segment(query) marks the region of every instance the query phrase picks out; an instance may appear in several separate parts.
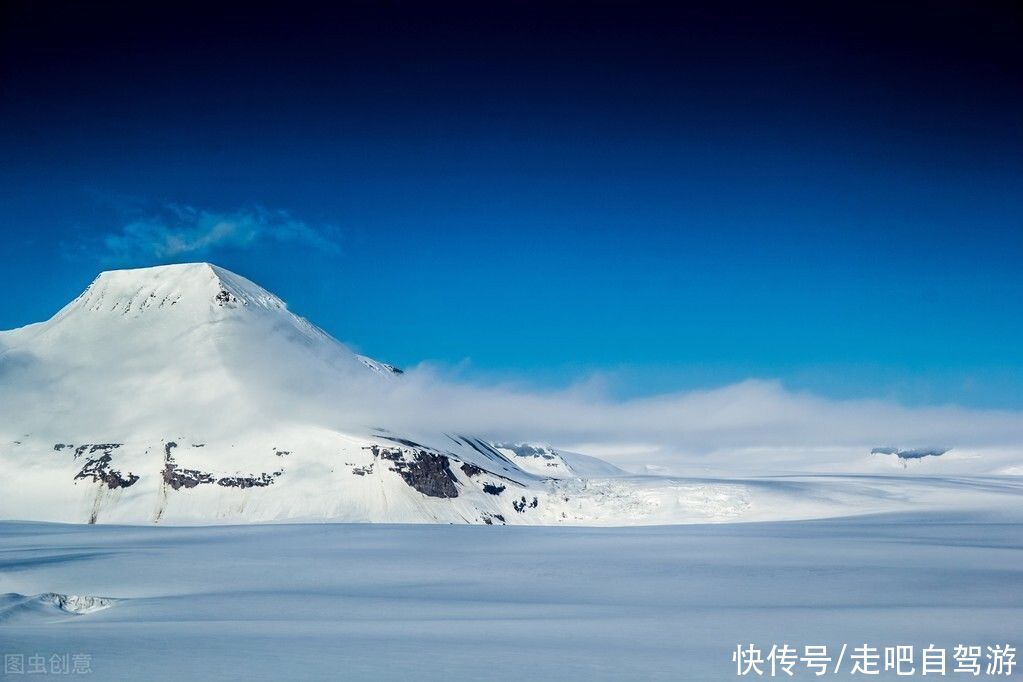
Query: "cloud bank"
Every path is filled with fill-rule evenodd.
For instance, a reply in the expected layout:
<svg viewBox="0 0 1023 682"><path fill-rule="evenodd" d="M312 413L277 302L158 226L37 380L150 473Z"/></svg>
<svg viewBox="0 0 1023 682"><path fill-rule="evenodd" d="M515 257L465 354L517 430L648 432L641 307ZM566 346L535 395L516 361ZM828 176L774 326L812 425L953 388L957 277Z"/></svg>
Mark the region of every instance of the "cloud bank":
<svg viewBox="0 0 1023 682"><path fill-rule="evenodd" d="M76 255L84 254L105 263L118 264L135 263L204 256L219 249L246 249L269 243L301 245L327 254L336 254L340 250L330 228L316 227L294 217L286 211L270 210L260 206L243 207L233 211L215 211L178 204L169 204L140 206L136 204L127 209L122 208L126 222L117 230L93 239L73 250Z"/></svg>
<svg viewBox="0 0 1023 682"><path fill-rule="evenodd" d="M908 407L884 400L835 400L808 393L791 391L776 381L750 380L713 389L681 392L628 400L609 399L596 381L557 391L537 391L509 385L482 386L454 380L426 365L412 369L382 392L360 391L358 401L344 408L364 422L393 424L399 418L407 429L428 431L440 424L454 432L477 433L496 440L542 440L568 450L599 456L637 472L651 466L676 473L714 472L781 473L789 471L853 470L884 458L870 457L870 449L879 446L956 448L960 452L998 452L968 471L998 471L1010 465L1023 466L1023 411L969 409L956 406Z"/></svg>

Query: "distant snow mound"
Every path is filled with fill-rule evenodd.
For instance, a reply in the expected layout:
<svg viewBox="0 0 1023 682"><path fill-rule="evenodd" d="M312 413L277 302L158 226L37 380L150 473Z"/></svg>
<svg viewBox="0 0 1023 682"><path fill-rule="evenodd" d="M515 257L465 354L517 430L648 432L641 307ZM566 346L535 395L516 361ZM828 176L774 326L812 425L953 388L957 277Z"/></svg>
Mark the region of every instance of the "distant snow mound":
<svg viewBox="0 0 1023 682"><path fill-rule="evenodd" d="M0 623L17 620L37 618L64 614L85 615L108 609L116 603L116 598L56 593L51 592L34 595L11 593L0 595Z"/></svg>
<svg viewBox="0 0 1023 682"><path fill-rule="evenodd" d="M929 448L901 449L893 447L876 447L871 450L871 455L893 455L902 460L906 460L921 459L925 457L938 457L947 453L951 449L947 448Z"/></svg>
<svg viewBox="0 0 1023 682"><path fill-rule="evenodd" d="M492 444L495 449L502 453L522 469L536 475L551 478L611 477L623 475L625 472L605 461L585 455L557 450L547 443L533 442L505 442Z"/></svg>
<svg viewBox="0 0 1023 682"><path fill-rule="evenodd" d="M78 595L55 593L46 593L38 596L40 600L53 605L63 611L78 615L87 614L106 609L112 606L117 601L111 598L85 595Z"/></svg>

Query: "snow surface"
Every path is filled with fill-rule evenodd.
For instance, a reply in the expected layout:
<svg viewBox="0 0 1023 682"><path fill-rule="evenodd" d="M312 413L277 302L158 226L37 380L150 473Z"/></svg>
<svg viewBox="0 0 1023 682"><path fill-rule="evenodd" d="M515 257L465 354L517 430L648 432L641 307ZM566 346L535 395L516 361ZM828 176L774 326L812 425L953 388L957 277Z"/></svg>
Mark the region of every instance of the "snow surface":
<svg viewBox="0 0 1023 682"><path fill-rule="evenodd" d="M1023 551L1019 514L942 512L779 523L698 525L634 528L479 527L460 525L256 525L217 527L103 526L0 523L0 593L104 595L116 599L107 609L78 615L40 608L0 622L0 653L89 653L94 679L511 680L711 680L736 679L730 653L738 643L818 644L935 645L1016 643L1023 625Z"/></svg>

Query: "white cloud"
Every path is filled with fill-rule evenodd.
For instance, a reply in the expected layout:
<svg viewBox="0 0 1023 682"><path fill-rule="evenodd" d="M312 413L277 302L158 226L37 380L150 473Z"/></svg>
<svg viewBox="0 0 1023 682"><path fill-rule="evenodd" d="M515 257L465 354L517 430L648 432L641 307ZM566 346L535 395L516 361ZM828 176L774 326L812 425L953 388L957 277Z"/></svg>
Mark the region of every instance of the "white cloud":
<svg viewBox="0 0 1023 682"><path fill-rule="evenodd" d="M201 256L218 249L245 249L269 242L298 244L330 254L336 254L340 249L328 229L314 227L284 211L272 211L259 206L247 207L228 212L214 211L176 204L167 204L154 207L132 208L121 228L87 243L77 250L104 262L119 263L141 263L182 257Z"/></svg>
<svg viewBox="0 0 1023 682"><path fill-rule="evenodd" d="M1008 459L1023 465L1023 414L1019 411L980 410L953 406L909 407L885 400L837 400L787 389L778 381L750 380L713 389L674 393L628 400L610 399L597 383L587 382L560 391L537 391L509 385L477 385L453 380L427 366L413 368L381 394L372 390L358 391L358 401L344 408L367 424L401 422L407 429L428 431L440 424L452 432L476 433L496 440L542 440L566 449L599 456L636 471L650 464L680 473L700 470L770 472L840 469L851 470L871 460L870 448L878 446L955 448L962 452L983 450L1007 453ZM1001 456L980 468L995 469L1005 464Z"/></svg>

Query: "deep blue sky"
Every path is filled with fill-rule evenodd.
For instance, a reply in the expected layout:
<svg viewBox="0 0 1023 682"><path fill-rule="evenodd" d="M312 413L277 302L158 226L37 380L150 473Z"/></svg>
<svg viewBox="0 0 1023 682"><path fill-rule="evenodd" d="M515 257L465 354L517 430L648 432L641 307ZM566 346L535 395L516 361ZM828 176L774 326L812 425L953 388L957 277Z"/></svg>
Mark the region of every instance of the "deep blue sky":
<svg viewBox="0 0 1023 682"><path fill-rule="evenodd" d="M728 3L700 11L641 3L340 3L329 10L295 1L268 11L175 3L99 7L4 3L0 127L0 329L45 319L105 268L205 259L246 275L289 301L291 308L370 355L399 364L468 362L466 374L560 385L595 372L610 373L615 392L638 394L761 377L830 395L892 397L912 402L1023 407L1023 13L1012 3ZM284 211L317 239L229 241L170 256L147 251L137 232L132 250L112 252L102 240L140 222L175 230L201 229L166 218L173 204L224 217L253 210Z"/></svg>

